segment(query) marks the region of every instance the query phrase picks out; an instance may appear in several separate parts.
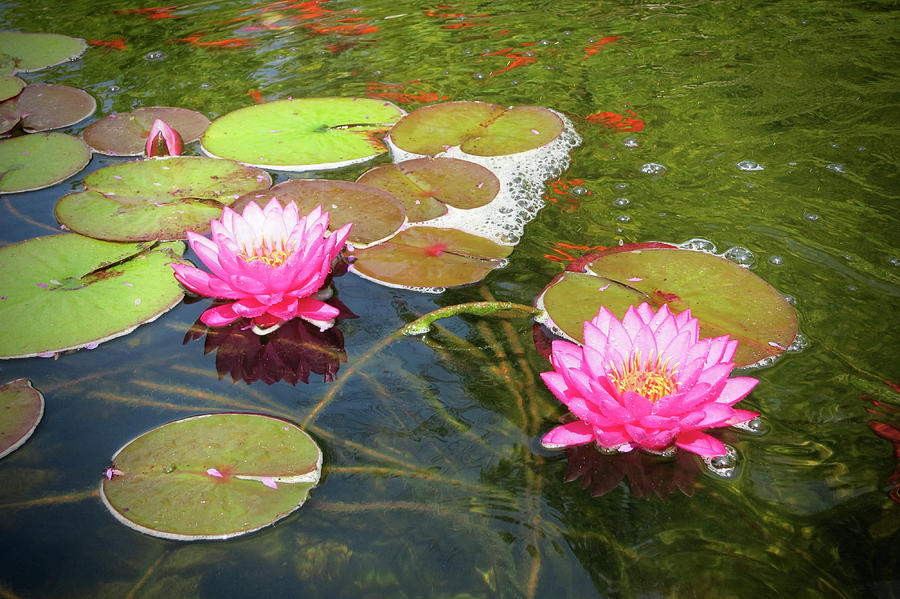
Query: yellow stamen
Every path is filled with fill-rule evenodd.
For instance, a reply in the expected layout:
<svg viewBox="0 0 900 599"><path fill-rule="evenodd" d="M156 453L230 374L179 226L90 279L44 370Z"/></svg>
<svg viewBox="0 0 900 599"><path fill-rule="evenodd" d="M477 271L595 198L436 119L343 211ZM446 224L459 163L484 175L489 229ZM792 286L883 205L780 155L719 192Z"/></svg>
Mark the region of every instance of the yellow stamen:
<svg viewBox="0 0 900 599"><path fill-rule="evenodd" d="M670 368L668 362L661 363L658 356L645 362L641 358L637 352L630 356L620 368L612 363L607 375L620 392L633 391L640 394L654 402L677 391L677 385L675 381L677 365Z"/></svg>

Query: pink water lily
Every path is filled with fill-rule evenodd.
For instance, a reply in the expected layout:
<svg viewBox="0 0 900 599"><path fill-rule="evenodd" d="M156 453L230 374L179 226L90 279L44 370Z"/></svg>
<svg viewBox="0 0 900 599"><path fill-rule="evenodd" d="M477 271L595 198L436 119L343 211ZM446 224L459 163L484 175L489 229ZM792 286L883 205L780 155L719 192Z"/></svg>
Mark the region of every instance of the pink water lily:
<svg viewBox="0 0 900 599"><path fill-rule="evenodd" d="M623 451L638 448L653 452L663 452L674 446L703 456L717 456L726 454L725 444L702 431L709 429L742 423L757 417L757 413L731 407L752 390L758 381L749 377L728 378L735 365L731 360L739 342L726 336L699 339L699 323L687 309L675 316L665 304L656 312L645 302L636 308L631 305L621 321L603 307L597 316L584 324L584 346L561 340L553 341L551 360L554 370L540 374L548 387L570 410L577 420L552 429L541 441L548 448L575 446L595 442L602 448Z"/></svg>
<svg viewBox="0 0 900 599"><path fill-rule="evenodd" d="M159 119L155 119L151 127L146 144L145 152L148 157L169 156L180 156L183 149L183 144L181 136L163 120Z"/></svg>
<svg viewBox="0 0 900 599"><path fill-rule="evenodd" d="M328 235L329 214L318 207L301 219L295 202L288 202L286 207L273 197L263 209L253 202L249 203L241 215L225 206L221 219L211 221L212 240L193 232L186 233L191 247L211 273L192 266L172 264L176 279L193 292L206 296L235 301L211 307L201 315L202 322L212 327L225 325L243 317L250 318L260 333L295 317L303 318L324 330L332 325L340 310L321 301L331 291L322 289L334 262L348 237L351 223Z"/></svg>

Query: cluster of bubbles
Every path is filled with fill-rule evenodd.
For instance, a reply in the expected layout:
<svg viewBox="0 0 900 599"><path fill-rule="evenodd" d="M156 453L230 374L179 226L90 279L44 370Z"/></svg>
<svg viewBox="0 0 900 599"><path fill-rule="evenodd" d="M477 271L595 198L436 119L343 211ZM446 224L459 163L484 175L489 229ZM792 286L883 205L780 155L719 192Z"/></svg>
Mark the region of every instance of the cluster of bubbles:
<svg viewBox="0 0 900 599"><path fill-rule="evenodd" d="M693 238L676 246L676 247L713 254L729 260L743 267L748 268L754 265L756 261L756 256L751 250L742 246L736 246L732 247L720 254L717 254L717 247L712 241L702 238ZM779 261L776 263L780 264L780 258L776 257Z"/></svg>
<svg viewBox="0 0 900 599"><path fill-rule="evenodd" d="M765 167L754 161L748 160L742 160L734 164L738 169L744 171L761 171L765 169Z"/></svg>
<svg viewBox="0 0 900 599"><path fill-rule="evenodd" d="M462 159L488 168L500 181L500 190L496 198L488 204L478 208L463 210L448 206L448 213L440 217L412 225L452 228L483 237L502 245L515 245L520 240L526 224L532 220L543 206L544 182L558 177L569 167L569 151L581 143L581 139L570 120L556 111L552 111L564 122L564 129L557 138L538 148L513 154L498 156L480 156L464 153L459 146L450 147L436 156ZM401 149L387 139L393 161L397 162L424 157Z"/></svg>
<svg viewBox="0 0 900 599"><path fill-rule="evenodd" d="M708 471L714 475L727 479L733 478L738 464L736 449L726 444L726 454L721 456L711 457L702 457Z"/></svg>

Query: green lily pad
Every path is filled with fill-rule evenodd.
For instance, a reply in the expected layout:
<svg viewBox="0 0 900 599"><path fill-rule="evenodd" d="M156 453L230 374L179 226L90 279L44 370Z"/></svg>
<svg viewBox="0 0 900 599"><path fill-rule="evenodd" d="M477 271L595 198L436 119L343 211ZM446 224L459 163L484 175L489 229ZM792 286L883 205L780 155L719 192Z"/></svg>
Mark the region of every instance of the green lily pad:
<svg viewBox="0 0 900 599"><path fill-rule="evenodd" d="M185 245L181 243L155 244L122 244L97 240L75 234L61 234L37 238L0 248L0 327L5 332L0 339L0 359L51 355L66 350L87 347L127 334L143 323L150 322L179 303L183 297L181 288L172 275L171 262L185 262L181 257Z"/></svg>
<svg viewBox="0 0 900 599"><path fill-rule="evenodd" d="M22 378L3 384L0 388L0 459L22 446L32 434L43 416L44 408L44 396L32 386L29 380Z"/></svg>
<svg viewBox="0 0 900 599"><path fill-rule="evenodd" d="M80 138L60 133L37 133L0 140L0 193L12 193L29 191L45 188L60 182L81 171L91 159L91 150Z"/></svg>
<svg viewBox="0 0 900 599"><path fill-rule="evenodd" d="M11 75L0 75L0 101L15 97L22 91L26 84L22 79Z"/></svg>
<svg viewBox="0 0 900 599"><path fill-rule="evenodd" d="M481 207L491 202L500 191L500 182L490 170L475 163L454 158L429 158L425 157L376 167L362 174L356 182L374 186L387 191L403 201L409 222L421 222L445 215L448 211L447 206L465 210Z"/></svg>
<svg viewBox="0 0 900 599"><path fill-rule="evenodd" d="M389 192L369 185L344 181L320 179L294 179L277 184L267 191L250 193L236 201L232 208L240 213L251 200L263 207L271 198L276 197L284 204L290 200L297 204L301 215L309 213L318 206L329 213L329 230L336 230L350 222L354 223L347 242L356 247L365 247L391 237L405 224L405 214L402 202Z"/></svg>
<svg viewBox="0 0 900 599"><path fill-rule="evenodd" d="M7 133L15 127L21 120L21 114L14 99L0 103L0 135Z"/></svg>
<svg viewBox="0 0 900 599"><path fill-rule="evenodd" d="M291 422L260 414L223 413L195 416L167 424L141 435L124 446L113 457L113 464L102 481L100 491L102 501L118 521L142 533L171 540L222 540L259 530L285 517L300 507L319 480L323 453L309 435Z"/></svg>
<svg viewBox="0 0 900 599"><path fill-rule="evenodd" d="M541 147L555 139L563 132L565 125L561 118L546 108L531 106L519 106L507 108L499 105L472 101L461 101L430 105L411 112L398 121L390 132L390 142L401 150L414 154L434 156L456 146L467 154L478 156L497 156L518 153Z"/></svg>
<svg viewBox="0 0 900 599"><path fill-rule="evenodd" d="M210 156L233 159L246 164L282 171L303 171L333 169L369 160L385 152L386 148L377 135L384 132L404 114L403 110L388 102L373 99L329 97L273 101L238 109L215 120L203 136L201 143L203 151Z"/></svg>
<svg viewBox="0 0 900 599"><path fill-rule="evenodd" d="M206 116L196 111L177 107L154 106L139 108L130 112L111 114L87 126L82 134L86 143L99 153L116 156L127 156L140 155L144 153L149 132L155 119L163 120L178 133L185 144L195 141L201 137L211 123Z"/></svg>
<svg viewBox="0 0 900 599"><path fill-rule="evenodd" d="M209 221L220 216L222 207L231 204L242 195L254 190L265 190L271 185L271 176L263 170L241 165L233 161L199 157L182 156L134 161L98 169L84 179L86 191L66 195L59 200L55 209L56 218L71 230L94 238L117 241L172 240L185 238L187 229L203 233L209 230Z"/></svg>
<svg viewBox="0 0 900 599"><path fill-rule="evenodd" d="M31 84L26 86L14 101L21 115L23 127L26 132L38 132L65 127L77 123L93 114L96 108L96 100L84 90L68 86L55 84Z"/></svg>
<svg viewBox="0 0 900 599"><path fill-rule="evenodd" d="M16 72L27 72L34 71L79 58L88 46L84 39L49 33L35 33L13 32L0 32L0 52L13 58Z"/></svg>
<svg viewBox="0 0 900 599"><path fill-rule="evenodd" d="M746 366L779 354L791 345L798 331L797 318L794 310L781 294L749 270L723 258L702 252L672 248L642 248L629 251L600 252L584 265L584 272L564 272L553 280L535 302L549 313L550 324L581 344L583 323L596 315L602 305L621 318L628 306L647 302L655 309L666 303L675 314L690 307L693 316L699 319L701 337L713 337L727 334L740 342L733 361L739 366Z"/></svg>
<svg viewBox="0 0 900 599"><path fill-rule="evenodd" d="M350 270L363 277L389 286L433 290L476 282L481 280L494 269L505 265L505 259L512 251L513 247L500 245L484 238L457 230L422 226L415 226L400 232L388 241L365 249L353 250Z"/></svg>

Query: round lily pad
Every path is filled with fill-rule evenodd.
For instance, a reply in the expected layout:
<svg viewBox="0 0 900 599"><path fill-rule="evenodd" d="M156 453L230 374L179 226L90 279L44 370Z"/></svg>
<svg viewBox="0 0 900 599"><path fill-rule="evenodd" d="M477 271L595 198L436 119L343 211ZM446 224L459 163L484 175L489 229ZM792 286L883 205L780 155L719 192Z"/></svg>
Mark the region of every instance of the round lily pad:
<svg viewBox="0 0 900 599"><path fill-rule="evenodd" d="M13 32L0 32L0 52L12 57L15 65L15 72L28 72L38 70L64 62L77 59L85 51L87 44L84 39L49 33L35 33Z"/></svg>
<svg viewBox="0 0 900 599"><path fill-rule="evenodd" d="M512 252L513 247L500 245L484 238L457 230L422 226L416 226L402 231L386 242L364 249L352 251L351 271L366 278L389 286L431 290L477 282L494 269L506 264L504 259Z"/></svg>
<svg viewBox="0 0 900 599"><path fill-rule="evenodd" d="M4 457L20 447L32 434L43 416L44 408L44 396L32 386L29 380L22 378L3 384L0 388L0 458Z"/></svg>
<svg viewBox="0 0 900 599"><path fill-rule="evenodd" d="M291 200L297 204L301 215L309 213L318 206L329 213L329 230L336 230L349 223L354 223L347 242L356 247L365 247L393 236L405 222L405 214L402 202L389 192L369 185L345 181L321 179L296 179L279 183L267 191L250 193L236 201L232 208L240 213L251 200L263 207L272 197L277 197L283 204Z"/></svg>
<svg viewBox="0 0 900 599"><path fill-rule="evenodd" d="M185 238L187 230L207 232L211 219L219 218L223 205L229 205L242 195L251 191L267 189L271 183L271 176L263 170L245 166L232 161L199 157L182 156L159 159L133 161L98 169L84 179L86 191L66 195L59 200L55 209L56 218L73 231L95 238L115 241L172 240Z"/></svg>
<svg viewBox="0 0 900 599"><path fill-rule="evenodd" d="M467 161L454 158L431 158L425 157L376 167L362 174L357 181L386 190L403 201L409 222L421 222L445 215L448 211L447 206L459 209L473 209L490 203L500 191L500 182L492 172L483 166Z"/></svg>
<svg viewBox="0 0 900 599"><path fill-rule="evenodd" d="M37 132L60 128L75 124L93 114L96 108L96 100L89 94L83 90L65 85L51 84L30 84L24 88L15 101L21 115L23 128L27 132Z"/></svg>
<svg viewBox="0 0 900 599"><path fill-rule="evenodd" d="M140 155L144 152L149 132L155 119L160 119L164 121L179 134L184 143L196 142L209 126L210 120L204 115L195 111L177 107L153 106L140 108L129 112L111 114L87 126L83 133L84 140L96 151L106 155L123 156Z"/></svg>
<svg viewBox="0 0 900 599"><path fill-rule="evenodd" d="M740 342L733 360L737 366L746 366L779 354L791 345L798 331L797 318L794 310L781 294L752 272L726 259L702 252L673 248L644 248L624 251L618 247L616 251L600 252L586 259L583 272L565 272L554 279L535 301L549 313L550 324L581 344L583 323L595 316L602 305L621 318L628 306L647 302L655 309L666 303L675 314L690 307L692 315L699 320L701 338L728 335Z"/></svg>
<svg viewBox="0 0 900 599"><path fill-rule="evenodd" d="M181 287L173 277L170 262L181 263L184 247L182 243L152 244L125 244L102 241L70 233L37 238L0 248L0 327L4 332L0 339L0 359L49 355L71 349L89 347L128 333L140 325L153 320L179 303L183 296Z"/></svg>
<svg viewBox="0 0 900 599"><path fill-rule="evenodd" d="M323 453L309 435L289 421L259 414L222 413L196 416L169 423L137 437L118 451L101 484L100 493L102 501L118 521L142 533L171 540L222 540L259 530L285 517L300 507L319 480Z"/></svg>
<svg viewBox="0 0 900 599"><path fill-rule="evenodd" d="M233 159L246 164L282 171L303 171L332 169L366 161L387 151L378 136L387 131L405 112L391 103L376 99L328 97L276 101L238 109L215 120L203 136L201 143L203 151L210 156Z"/></svg>
<svg viewBox="0 0 900 599"><path fill-rule="evenodd" d="M461 101L430 105L411 112L398 121L390 132L390 142L402 150L414 154L434 156L458 145L465 154L480 156L497 156L522 152L537 148L554 140L563 132L565 125L561 118L548 109L534 106L519 106L507 108L499 105L473 101Z"/></svg>
<svg viewBox="0 0 900 599"><path fill-rule="evenodd" d="M11 99L0 103L0 135L7 133L15 127L21 120L21 114L16 103L15 99Z"/></svg>
<svg viewBox="0 0 900 599"><path fill-rule="evenodd" d="M90 148L79 138L61 133L38 133L0 140L0 192L5 193L24 192L48 187L60 182L81 171L89 163L91 156Z"/></svg>
<svg viewBox="0 0 900 599"><path fill-rule="evenodd" d="M25 82L20 78L10 75L0 75L0 101L6 100L14 97L20 93L25 86Z"/></svg>

